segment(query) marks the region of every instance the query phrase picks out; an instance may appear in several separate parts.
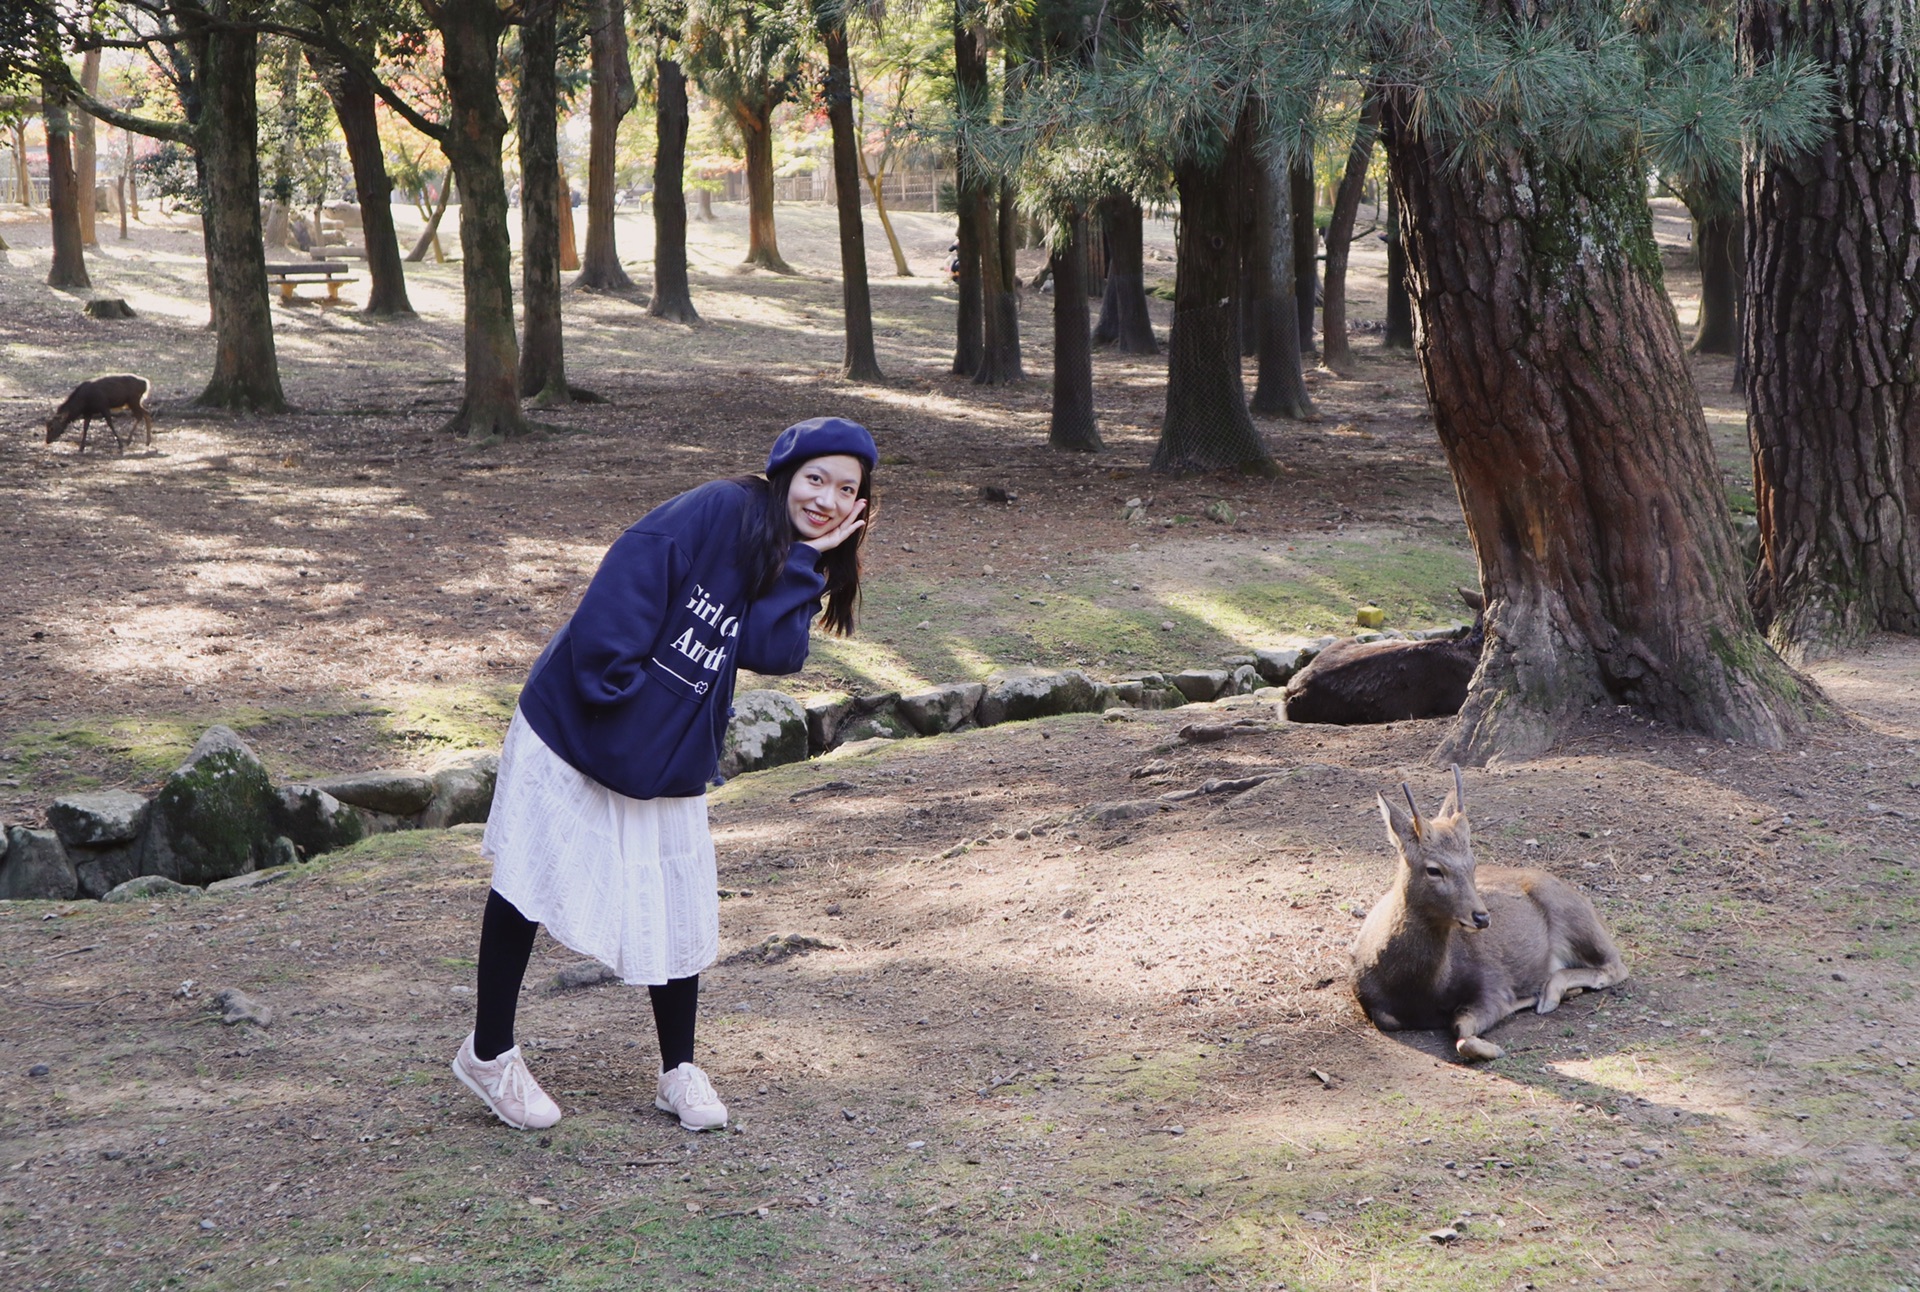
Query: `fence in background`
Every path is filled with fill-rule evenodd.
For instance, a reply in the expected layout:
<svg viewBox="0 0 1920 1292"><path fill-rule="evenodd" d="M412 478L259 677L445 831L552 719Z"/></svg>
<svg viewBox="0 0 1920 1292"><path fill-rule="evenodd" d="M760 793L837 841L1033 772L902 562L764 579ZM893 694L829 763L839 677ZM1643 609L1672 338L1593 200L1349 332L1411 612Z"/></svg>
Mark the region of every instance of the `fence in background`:
<svg viewBox="0 0 1920 1292"><path fill-rule="evenodd" d="M935 211L941 187L954 185L955 173L950 170L929 169L893 172L887 175L883 188L889 210ZM812 173L775 178L774 195L776 201L832 203L835 199L832 171L824 167ZM716 197L721 200L743 202L747 200L747 181L744 171L733 171L723 176ZM872 192L864 180L860 186L863 205L872 205Z"/></svg>

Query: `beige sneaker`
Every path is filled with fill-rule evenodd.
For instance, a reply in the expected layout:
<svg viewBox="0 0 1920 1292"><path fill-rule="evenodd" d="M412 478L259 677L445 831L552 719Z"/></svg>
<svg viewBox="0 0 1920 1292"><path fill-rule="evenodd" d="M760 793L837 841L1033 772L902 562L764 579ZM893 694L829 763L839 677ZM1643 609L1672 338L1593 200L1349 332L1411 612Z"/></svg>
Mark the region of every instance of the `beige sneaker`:
<svg viewBox="0 0 1920 1292"><path fill-rule="evenodd" d="M517 1129L536 1130L549 1128L561 1120L561 1110L533 1079L518 1045L489 1061L478 1060L471 1032L463 1042L451 1066L457 1079L479 1097L501 1121Z"/></svg>
<svg viewBox="0 0 1920 1292"><path fill-rule="evenodd" d="M727 1109L716 1093L706 1073L692 1063L683 1063L671 1071L659 1075L656 1108L677 1115L683 1129L698 1131L725 1128L728 1118Z"/></svg>

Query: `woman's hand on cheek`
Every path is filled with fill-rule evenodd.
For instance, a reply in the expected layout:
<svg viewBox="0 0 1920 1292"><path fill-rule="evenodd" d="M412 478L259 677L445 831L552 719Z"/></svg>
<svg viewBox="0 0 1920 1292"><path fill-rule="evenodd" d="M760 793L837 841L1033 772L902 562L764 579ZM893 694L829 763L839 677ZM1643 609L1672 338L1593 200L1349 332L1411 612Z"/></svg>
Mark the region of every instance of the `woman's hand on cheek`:
<svg viewBox="0 0 1920 1292"><path fill-rule="evenodd" d="M840 545L865 525L864 514L867 504L865 499L856 501L854 510L847 519L834 529L818 537L801 540L804 545L810 546L822 553L832 550Z"/></svg>

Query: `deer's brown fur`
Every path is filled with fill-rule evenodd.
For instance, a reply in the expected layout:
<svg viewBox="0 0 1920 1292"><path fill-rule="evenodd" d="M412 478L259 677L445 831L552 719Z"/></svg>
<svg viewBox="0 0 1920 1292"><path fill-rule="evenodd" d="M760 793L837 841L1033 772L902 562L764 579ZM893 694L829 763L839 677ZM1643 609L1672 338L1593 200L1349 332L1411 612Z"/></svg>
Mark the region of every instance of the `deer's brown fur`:
<svg viewBox="0 0 1920 1292"><path fill-rule="evenodd" d="M103 418L115 439L117 451L125 447L111 416L112 410L123 409L131 412L138 426L144 425L147 445L152 444L152 424L150 403L151 383L138 375L122 374L93 379L77 386L51 417L46 428L46 443L53 443L62 436L74 420L81 420L83 425L78 451L84 455L91 419Z"/></svg>
<svg viewBox="0 0 1920 1292"><path fill-rule="evenodd" d="M1551 1013L1569 991L1601 989L1626 979L1627 968L1588 898L1572 885L1540 869L1476 868L1459 769L1454 767L1454 787L1434 817L1422 818L1405 784L1406 810L1382 797L1377 800L1399 860L1393 884L1368 913L1353 948L1354 991L1369 1018L1383 1031L1449 1028L1455 1033L1457 1052L1467 1059L1493 1059L1505 1052L1480 1034L1523 1007Z"/></svg>

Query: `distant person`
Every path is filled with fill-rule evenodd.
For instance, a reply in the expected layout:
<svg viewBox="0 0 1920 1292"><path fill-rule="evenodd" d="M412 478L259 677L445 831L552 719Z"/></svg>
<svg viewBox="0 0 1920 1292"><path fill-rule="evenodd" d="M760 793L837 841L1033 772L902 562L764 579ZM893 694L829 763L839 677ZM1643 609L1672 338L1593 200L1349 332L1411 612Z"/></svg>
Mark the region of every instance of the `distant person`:
<svg viewBox="0 0 1920 1292"><path fill-rule="evenodd" d="M519 991L539 924L562 944L611 967L626 984L648 984L661 1053L655 1105L692 1130L724 1128L728 1112L704 1071L693 1063L699 973L714 962L718 948L717 876L704 792L716 775L738 666L769 676L796 673L808 658L810 626L825 599L824 629L852 633L877 451L865 427L830 416L789 426L775 441L761 476L712 481L663 503L628 529L610 548L577 608L536 660L507 733L482 851L495 864L479 943L476 1023L453 1061L453 1071L503 1122L520 1129L549 1128L562 1113L531 1076L513 1033Z"/></svg>

